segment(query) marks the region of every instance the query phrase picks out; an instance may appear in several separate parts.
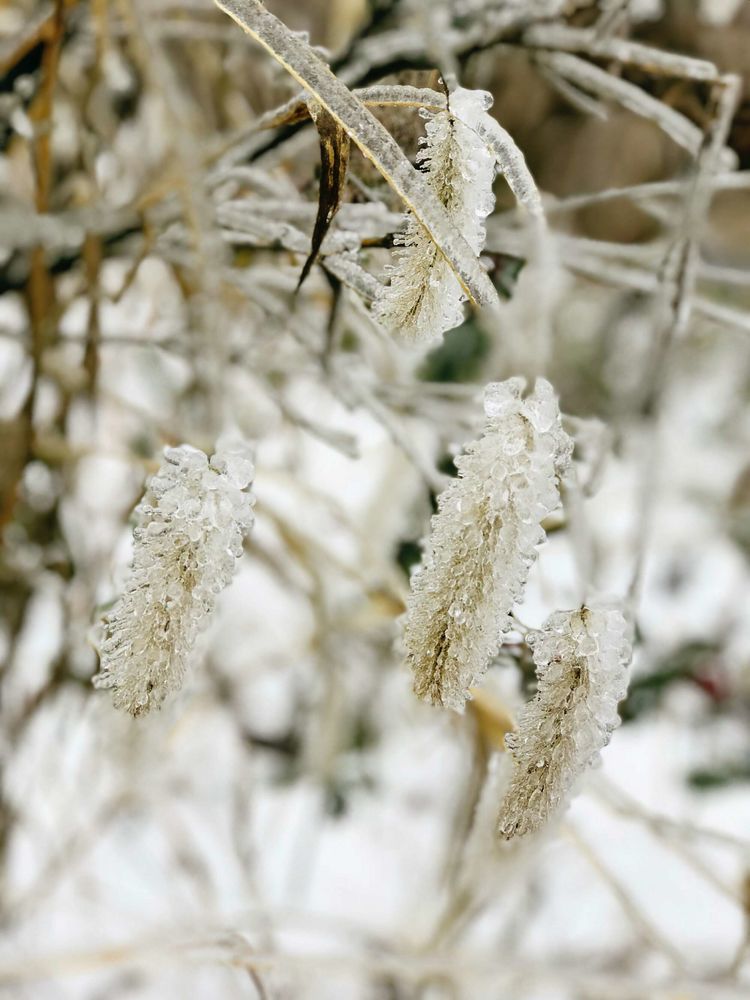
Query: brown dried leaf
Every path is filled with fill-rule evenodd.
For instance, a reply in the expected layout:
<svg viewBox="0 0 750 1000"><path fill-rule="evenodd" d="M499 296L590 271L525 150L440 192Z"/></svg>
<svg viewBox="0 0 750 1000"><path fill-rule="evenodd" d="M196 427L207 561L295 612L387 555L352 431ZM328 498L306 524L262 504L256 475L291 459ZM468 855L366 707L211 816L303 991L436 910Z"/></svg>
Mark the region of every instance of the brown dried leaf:
<svg viewBox="0 0 750 1000"><path fill-rule="evenodd" d="M345 184L351 144L350 138L334 117L321 106L312 104L309 109L318 130L321 162L318 208L311 241L311 251L303 267L297 286L298 291L310 272L334 217L339 208Z"/></svg>

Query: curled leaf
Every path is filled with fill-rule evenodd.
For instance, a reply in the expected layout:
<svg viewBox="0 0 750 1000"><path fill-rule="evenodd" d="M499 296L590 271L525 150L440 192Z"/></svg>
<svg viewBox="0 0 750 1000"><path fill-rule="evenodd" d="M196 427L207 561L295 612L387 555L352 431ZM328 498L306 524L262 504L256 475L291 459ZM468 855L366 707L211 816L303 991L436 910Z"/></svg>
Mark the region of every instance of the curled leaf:
<svg viewBox="0 0 750 1000"><path fill-rule="evenodd" d="M310 112L318 130L321 162L318 208L311 241L311 250L301 272L297 287L299 289L308 275L318 255L320 248L334 217L340 206L342 193L345 185L351 141L334 117L323 107L311 102Z"/></svg>

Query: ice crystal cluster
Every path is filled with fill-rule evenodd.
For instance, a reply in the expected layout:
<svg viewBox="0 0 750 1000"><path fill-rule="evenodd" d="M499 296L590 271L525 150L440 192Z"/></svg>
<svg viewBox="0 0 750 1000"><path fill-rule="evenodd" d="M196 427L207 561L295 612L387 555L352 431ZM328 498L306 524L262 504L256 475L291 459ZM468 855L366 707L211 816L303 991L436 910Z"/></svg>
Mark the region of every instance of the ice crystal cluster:
<svg viewBox="0 0 750 1000"><path fill-rule="evenodd" d="M500 812L499 834L507 839L535 832L564 808L579 777L598 760L599 752L608 742L612 731L619 723L617 707L626 692L631 649L628 624L618 608L602 605L554 613L540 630L529 633L526 638L532 649L538 677L538 692L522 713L517 731L506 736L506 744L515 766Z"/></svg>
<svg viewBox="0 0 750 1000"><path fill-rule="evenodd" d="M494 209L493 183L496 159L474 130L492 103L492 96L485 92L458 88L450 94L448 109L434 113L423 109L422 113L426 121L426 134L417 157L418 164L427 172L428 182L456 228L474 253L479 256L485 241L484 220ZM466 297L457 277L423 227L413 215L408 215L405 230L394 238L400 248L390 274L390 284L380 292L374 304L374 314L386 328L413 342L425 342L439 338L443 332L459 325L463 319L463 303Z"/></svg>
<svg viewBox="0 0 750 1000"><path fill-rule="evenodd" d="M112 688L114 704L137 717L162 704L166 696L181 685L198 632L207 624L218 594L229 582L243 548L243 539L253 525L253 496L248 490L254 471L249 449L240 443L221 443L210 461L205 453L187 445L166 449L163 462L136 511L139 520L134 532L134 557L124 592L103 620L103 638L100 649L101 667L93 682L99 688Z"/></svg>
<svg viewBox="0 0 750 1000"><path fill-rule="evenodd" d="M573 444L562 428L558 404L550 383L538 378L533 393L523 399L524 379L514 378L487 386L485 394L486 423L483 434L455 462L459 475L440 496L422 563L413 576L404 630L404 643L416 693L430 703L462 710L471 685L482 675L510 625L510 611L522 597L529 570L545 534L540 522L559 504L559 479L569 465Z"/></svg>

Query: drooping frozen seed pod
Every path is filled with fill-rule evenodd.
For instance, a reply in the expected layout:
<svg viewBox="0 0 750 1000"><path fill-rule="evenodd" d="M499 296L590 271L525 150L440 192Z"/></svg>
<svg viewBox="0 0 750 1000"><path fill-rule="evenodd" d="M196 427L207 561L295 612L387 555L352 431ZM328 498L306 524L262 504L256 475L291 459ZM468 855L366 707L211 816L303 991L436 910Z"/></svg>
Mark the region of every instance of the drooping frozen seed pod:
<svg viewBox="0 0 750 1000"><path fill-rule="evenodd" d="M528 398L523 398L524 379L516 378L488 385L485 395L485 431L455 462L459 475L438 498L438 510L432 519L432 531L425 545L422 563L412 578L404 630L404 643L416 693L428 702L462 711L470 687L480 678L511 624L509 614L522 595L537 547L546 537L541 523L559 503L559 481L571 461L572 441L562 429L558 404L550 383L540 378Z"/></svg>
<svg viewBox="0 0 750 1000"><path fill-rule="evenodd" d="M595 763L619 721L617 706L626 693L631 649L628 624L619 608L603 605L593 605L551 615L541 630L528 633L526 639L532 650L538 677L538 691L521 715L517 731L506 735L506 745L515 765L500 811L498 833L507 839L538 831L565 808L579 778Z"/></svg>
<svg viewBox="0 0 750 1000"><path fill-rule="evenodd" d="M457 229L477 256L481 253L485 238L484 220L494 209L494 196L492 190L496 160L476 130L477 121L484 116L493 99L485 92L457 88L450 95L448 108L437 112L422 111L427 130L416 160L427 173L428 182ZM373 307L376 318L388 329L410 342L427 342L439 339L443 332L459 325L463 319L463 304L466 297L456 276L422 226L412 215L408 215L405 228L394 240L400 248L390 272L390 282L378 295Z"/></svg>
<svg viewBox="0 0 750 1000"><path fill-rule="evenodd" d="M94 678L95 687L112 689L114 705L137 717L162 704L166 696L181 685L198 632L208 624L218 594L228 585L243 549L243 540L253 526L253 495L248 490L254 471L249 449L241 444L221 444L210 459L201 451L186 445L166 449L160 469L150 480L144 498L136 510L138 522L134 532L134 555L125 590L101 622L103 636L100 646L100 671Z"/></svg>

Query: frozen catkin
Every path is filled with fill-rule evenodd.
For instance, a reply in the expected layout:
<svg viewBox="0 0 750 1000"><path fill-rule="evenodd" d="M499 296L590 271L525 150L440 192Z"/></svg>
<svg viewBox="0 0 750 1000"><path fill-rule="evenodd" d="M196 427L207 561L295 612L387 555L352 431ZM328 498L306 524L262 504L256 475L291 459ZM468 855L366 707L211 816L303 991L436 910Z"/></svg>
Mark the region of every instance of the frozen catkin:
<svg viewBox="0 0 750 1000"><path fill-rule="evenodd" d="M253 496L248 490L254 471L250 450L241 443L221 444L210 460L205 453L187 445L166 449L161 467L149 483L146 494L136 510L138 522L134 532L134 557L124 592L102 621L101 664L93 683L99 688L112 688L114 705L137 717L160 705L167 695L180 687L199 631L208 623L217 597L231 579L246 536L254 523Z"/></svg>
<svg viewBox="0 0 750 1000"><path fill-rule="evenodd" d="M495 170L495 158L475 130L493 101L489 93L458 88L450 94L448 109L437 112L421 111L426 121L426 133L416 160L427 173L428 182L455 227L478 258L484 245L485 235L484 221L494 208L492 188ZM418 220L409 213L404 231L394 238L398 246L395 263L390 270L390 283L381 290L373 305L374 314L384 327L410 342L425 343L439 339L442 333L462 323L465 295L458 278Z"/></svg>
<svg viewBox="0 0 750 1000"><path fill-rule="evenodd" d="M601 605L553 613L541 630L527 633L526 640L532 650L538 678L538 691L521 715L517 731L506 736L506 745L515 766L501 807L498 828L500 836L507 839L537 832L565 808L579 778L595 763L619 721L618 703L626 694L631 653L630 629L621 611L616 607Z"/></svg>
<svg viewBox="0 0 750 1000"><path fill-rule="evenodd" d="M429 703L462 711L470 687L481 677L511 624L510 611L521 598L538 546L545 538L542 522L559 504L559 481L569 465L573 442L562 429L558 404L550 383L538 378L533 393L523 399L524 379L515 378L488 386L485 393L486 422L483 435L454 460L459 474L440 496L421 565L413 575L404 628L404 645L416 694Z"/></svg>

